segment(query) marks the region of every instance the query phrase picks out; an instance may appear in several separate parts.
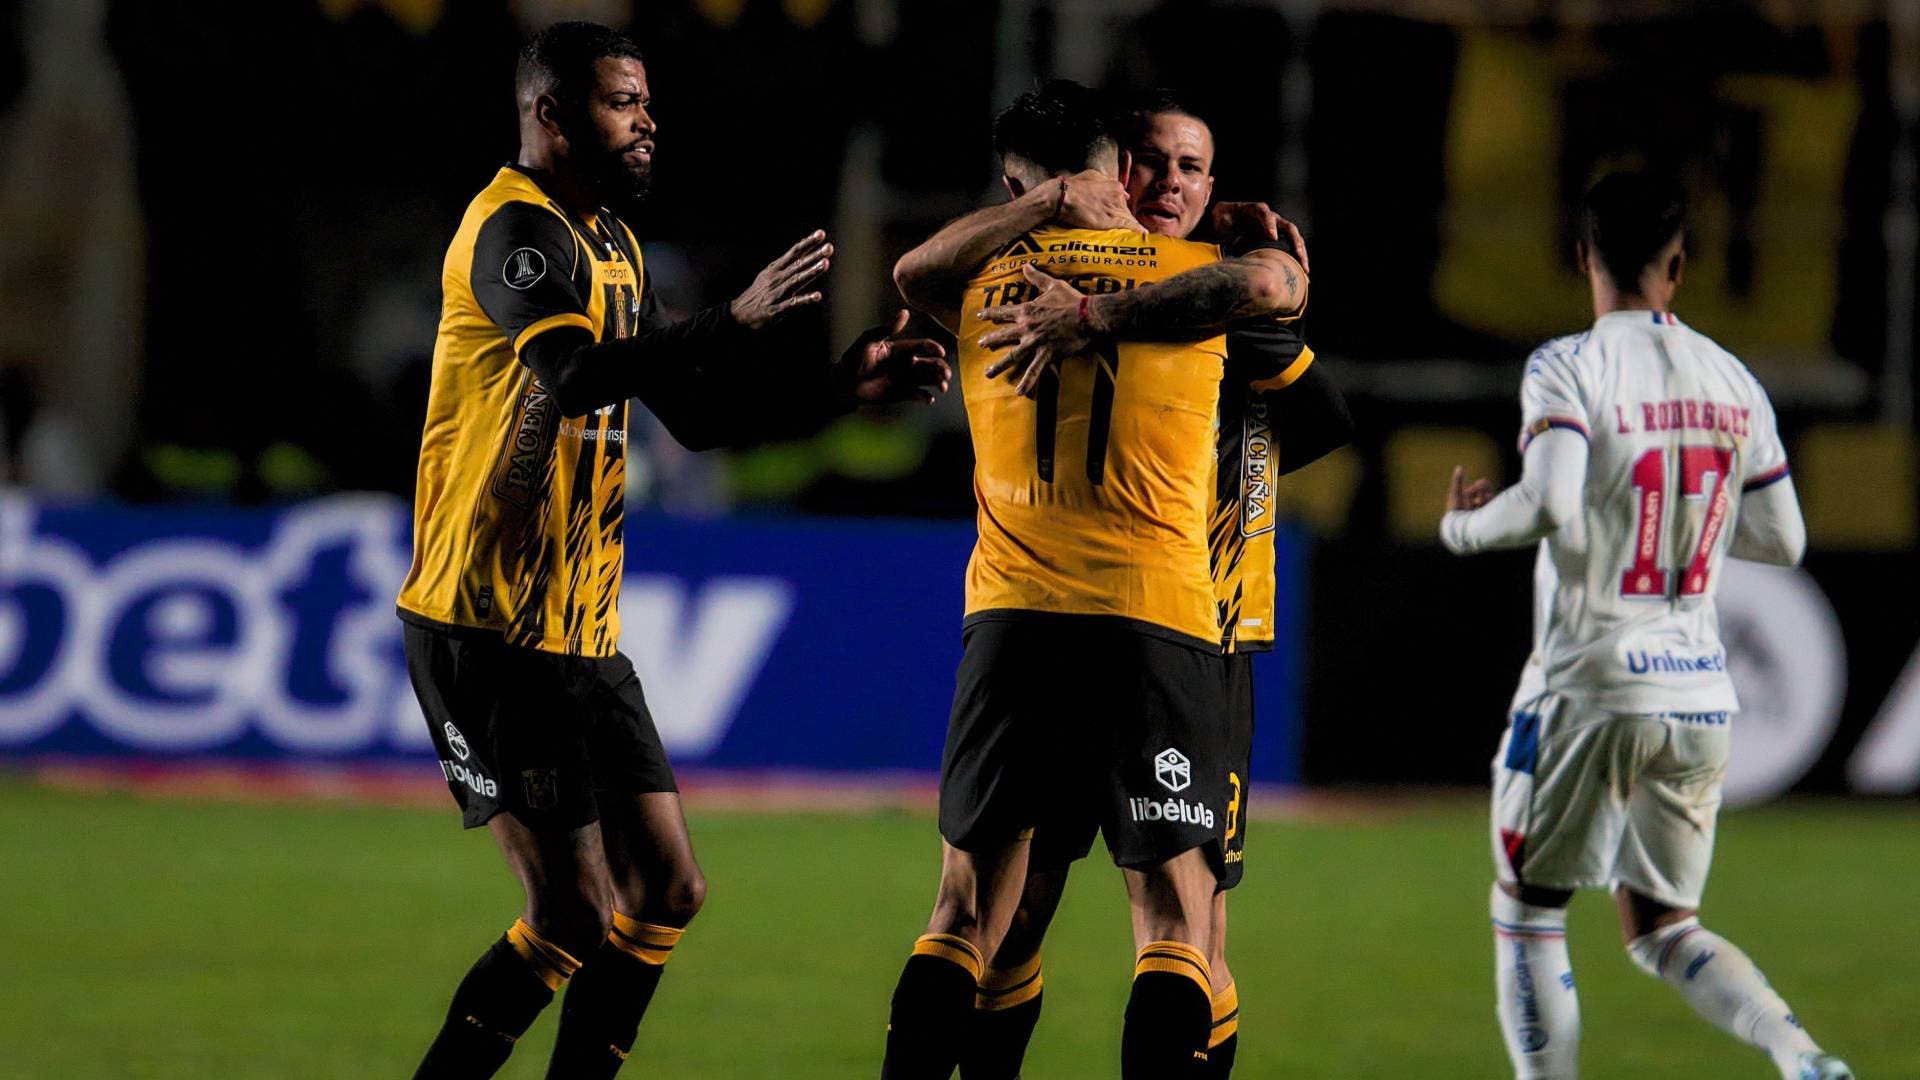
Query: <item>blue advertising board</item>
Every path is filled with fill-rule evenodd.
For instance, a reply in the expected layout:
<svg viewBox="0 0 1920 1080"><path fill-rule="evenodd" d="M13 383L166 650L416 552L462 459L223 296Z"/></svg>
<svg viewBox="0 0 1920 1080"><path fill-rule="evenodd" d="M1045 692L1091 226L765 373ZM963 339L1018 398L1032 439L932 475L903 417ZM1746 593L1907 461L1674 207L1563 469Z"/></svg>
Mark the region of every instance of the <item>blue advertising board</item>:
<svg viewBox="0 0 1920 1080"><path fill-rule="evenodd" d="M410 563L408 507L388 496L342 496L274 509L149 509L107 504L64 506L0 498L0 755L353 762L431 760L427 731L405 674L393 600ZM621 647L634 661L667 746L677 763L734 769L936 770L960 645L961 579L973 536L971 524L731 518L705 521L637 516L628 522ZM1260 662L1260 734L1254 776L1269 781L1297 780L1301 542L1285 530L1279 536L1281 593L1296 605L1277 614L1282 646Z"/></svg>

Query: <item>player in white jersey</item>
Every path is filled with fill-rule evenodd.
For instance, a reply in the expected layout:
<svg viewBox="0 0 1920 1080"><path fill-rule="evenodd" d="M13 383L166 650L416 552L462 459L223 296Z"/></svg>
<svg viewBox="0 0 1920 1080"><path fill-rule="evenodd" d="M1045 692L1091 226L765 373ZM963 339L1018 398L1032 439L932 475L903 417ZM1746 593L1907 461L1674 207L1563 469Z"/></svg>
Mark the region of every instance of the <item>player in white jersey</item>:
<svg viewBox="0 0 1920 1080"><path fill-rule="evenodd" d="M1493 768L1493 847L1498 880L1491 897L1499 1020L1518 1078L1576 1077L1579 1011L1566 944L1566 904L1578 888L1613 889L1628 950L1637 965L1676 988L1703 1018L1767 1053L1787 1080L1840 1080L1854 1073L1816 1045L1744 952L1699 923L1736 702L1713 603L1727 556L1793 566L1804 552L1805 531L1770 401L1744 364L1668 311L1684 265L1682 208L1677 190L1636 173L1603 178L1587 195L1578 258L1591 283L1596 321L1587 332L1552 340L1530 357L1521 386L1523 479L1501 493L1454 470L1441 537L1455 554L1538 544L1534 643Z"/></svg>

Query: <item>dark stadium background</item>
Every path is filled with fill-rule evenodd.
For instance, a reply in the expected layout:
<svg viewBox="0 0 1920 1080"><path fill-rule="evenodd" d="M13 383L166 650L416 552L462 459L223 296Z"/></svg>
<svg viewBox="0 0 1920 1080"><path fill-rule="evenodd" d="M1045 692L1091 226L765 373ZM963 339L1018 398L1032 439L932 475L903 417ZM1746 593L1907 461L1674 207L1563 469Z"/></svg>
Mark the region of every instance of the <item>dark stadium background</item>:
<svg viewBox="0 0 1920 1080"><path fill-rule="evenodd" d="M177 626L137 598L103 631L98 678L135 704L105 719L47 634L113 560L167 540L210 539L246 556L306 510L402 521L411 493L445 245L465 205L516 146L510 87L515 48L547 21L587 17L628 27L647 53L660 145L653 198L633 222L663 298L682 312L726 298L804 231L825 226L840 247L823 311L788 327L795 355L817 356L895 310L891 261L947 219L997 196L989 119L1013 94L1055 74L1122 90L1171 85L1213 123L1219 198L1268 200L1307 233L1313 273L1307 337L1354 403L1356 445L1284 482L1295 649L1267 664L1261 776L1334 801L1482 785L1527 638L1530 557L1449 558L1434 534L1450 466L1513 478L1517 377L1531 347L1590 321L1566 208L1599 169L1646 162L1682 176L1697 224L1678 314L1749 361L1777 401L1811 535L1807 566L1727 617L1749 710L1737 738L1742 801L1811 794L1907 815L1920 788L1920 465L1914 403L1920 334L1920 6L1897 0L1743 2L1031 0L205 0L21 0L0 12L0 778L84 776L110 790L207 764L287 778L309 764L431 789L439 775L417 744L303 751L242 709L228 734L167 741L164 684L202 669L140 666L169 649L196 664L243 639L246 607L209 576L188 588ZM772 582L737 603L783 603L727 693L675 690L714 725L714 768L692 772L746 805L800 776L813 792L900 784L920 806L958 653L958 576L972 504L964 414L957 393L937 407L850 418L812 441L732 455L687 455L642 417L631 440L629 548L667 592L649 598L695 649L705 581ZM350 584L354 555L322 547L282 599L299 627L391 601ZM266 676L324 703L335 689L297 632ZM93 561L57 586L21 567L27 535L56 538ZM876 650L899 684L890 695L819 679L851 671L848 641ZM1886 874L1919 885L1910 857Z"/></svg>
<svg viewBox="0 0 1920 1080"><path fill-rule="evenodd" d="M1353 398L1361 429L1354 449L1283 486L1310 538L1305 627L1304 774L1314 782L1478 780L1524 640L1525 557L1451 561L1431 540L1440 477L1454 458L1510 477L1514 375L1532 344L1585 323L1564 208L1599 167L1641 158L1682 174L1700 222L1681 314L1753 362L1780 404L1813 534L1808 564L1844 625L1849 689L1835 734L1803 783L1832 791L1920 640L1914 567L1914 38L1899 5L1698 4L1672 16L1660 4L1268 4L742 0L660 4L363 2L151 4L90 2L9 6L3 130L9 131L0 354L6 480L32 496L262 504L345 490L410 494L444 244L469 197L514 147L508 87L515 45L545 18L595 15L629 25L649 54L663 145L655 194L638 223L662 294L683 310L726 297L794 236L824 225L841 245L825 316L791 327L796 350L816 353L886 314L891 258L996 186L986 139L993 109L1042 75L1066 74L1120 89L1173 85L1214 122L1220 197L1270 200L1308 232L1314 275L1309 337ZM854 420L810 444L709 461L678 453L643 420L635 506L702 515L733 512L962 519L971 510L964 419L956 396L933 412ZM38 94L27 74L43 64L66 73Z"/></svg>

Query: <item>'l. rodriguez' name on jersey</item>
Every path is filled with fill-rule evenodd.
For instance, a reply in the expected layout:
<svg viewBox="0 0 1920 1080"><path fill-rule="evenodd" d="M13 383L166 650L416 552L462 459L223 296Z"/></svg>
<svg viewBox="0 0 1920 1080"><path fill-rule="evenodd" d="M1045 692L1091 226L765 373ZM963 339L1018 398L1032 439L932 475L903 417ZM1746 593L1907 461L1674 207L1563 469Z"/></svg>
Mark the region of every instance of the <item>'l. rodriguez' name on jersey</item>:
<svg viewBox="0 0 1920 1080"><path fill-rule="evenodd" d="M1634 713L1730 711L1739 708L1719 634L1714 601L1722 566L1734 534L1743 494L1787 477L1788 465L1768 396L1746 367L1726 350L1665 312L1634 310L1604 314L1584 333L1552 340L1530 356L1522 384L1522 452L1531 440L1554 428L1578 432L1590 442L1581 514L1542 541L1536 572L1535 649L1521 682L1519 700L1552 691L1611 712Z"/></svg>

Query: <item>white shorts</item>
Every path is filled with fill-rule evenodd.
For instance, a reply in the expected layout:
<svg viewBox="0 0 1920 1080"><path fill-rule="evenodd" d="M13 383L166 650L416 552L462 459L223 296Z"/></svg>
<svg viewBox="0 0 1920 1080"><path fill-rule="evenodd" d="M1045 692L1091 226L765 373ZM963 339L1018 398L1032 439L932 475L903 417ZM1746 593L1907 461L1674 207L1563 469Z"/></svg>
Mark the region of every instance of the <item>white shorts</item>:
<svg viewBox="0 0 1920 1080"><path fill-rule="evenodd" d="M1565 890L1625 885L1644 896L1677 908L1698 908L1706 883L1730 742L1726 713L1627 715L1585 711L1559 694L1547 693L1514 714L1493 762L1492 841L1497 874L1502 882Z"/></svg>

